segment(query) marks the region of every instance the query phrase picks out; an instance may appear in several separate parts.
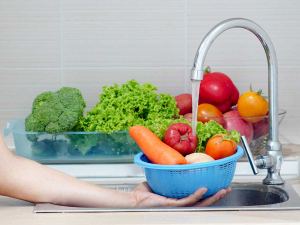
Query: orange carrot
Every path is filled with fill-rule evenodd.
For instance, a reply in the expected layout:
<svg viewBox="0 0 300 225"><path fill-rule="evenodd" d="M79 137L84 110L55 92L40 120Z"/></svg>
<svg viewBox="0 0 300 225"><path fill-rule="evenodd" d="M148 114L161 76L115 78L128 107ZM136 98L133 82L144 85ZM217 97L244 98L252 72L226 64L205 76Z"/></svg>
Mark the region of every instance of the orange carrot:
<svg viewBox="0 0 300 225"><path fill-rule="evenodd" d="M152 132L147 128L143 126L134 126L130 128L129 133L130 135L135 141L139 146L143 152L152 163L166 165L170 165L187 164L187 161L183 155L163 142Z"/></svg>

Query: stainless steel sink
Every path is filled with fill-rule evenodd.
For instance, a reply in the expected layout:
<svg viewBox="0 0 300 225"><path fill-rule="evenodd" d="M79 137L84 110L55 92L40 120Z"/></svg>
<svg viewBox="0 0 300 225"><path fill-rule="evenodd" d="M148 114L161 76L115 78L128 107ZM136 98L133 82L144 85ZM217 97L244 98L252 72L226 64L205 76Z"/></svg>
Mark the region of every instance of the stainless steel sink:
<svg viewBox="0 0 300 225"><path fill-rule="evenodd" d="M63 212L118 212L157 211L242 211L265 210L300 210L300 198L293 188L290 184L280 185L264 185L260 183L233 183L230 185L232 188L232 192L222 199L210 207L189 207L167 208L84 208L61 206L55 205L48 203L40 203L36 205L34 212L38 213ZM130 191L135 188L137 184L108 184L106 185L100 185L110 188L126 191Z"/></svg>
<svg viewBox="0 0 300 225"><path fill-rule="evenodd" d="M289 195L286 190L288 186L274 186L259 184L250 184L252 183L244 184L239 184L235 183L231 185L232 189L231 193L213 205L212 207L222 207L229 206L227 207L246 206L265 206L273 204L283 203L289 201ZM294 194L298 195L290 190Z"/></svg>

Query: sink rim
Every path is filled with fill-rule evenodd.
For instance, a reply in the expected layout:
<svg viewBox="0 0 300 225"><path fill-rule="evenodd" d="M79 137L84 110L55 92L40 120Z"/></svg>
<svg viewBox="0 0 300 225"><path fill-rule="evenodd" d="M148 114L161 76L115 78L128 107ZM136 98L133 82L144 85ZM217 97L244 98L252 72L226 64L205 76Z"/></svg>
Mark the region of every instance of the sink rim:
<svg viewBox="0 0 300 225"><path fill-rule="evenodd" d="M285 192L288 196L288 200L284 202L272 204L265 205L243 206L227 206L193 207L180 207L158 208L88 208L72 207L55 205L50 203L39 203L35 205L34 212L37 213L53 213L66 212L70 213L87 212L160 212L193 211L253 211L276 210L300 210L300 197L293 188L291 184L275 185L265 185L259 182L233 182L229 185L233 188L239 187L240 188L250 189L250 187L257 189L257 187L268 189L272 192ZM101 186L112 188L117 186L119 189L126 188L134 188L138 184L126 184L101 184Z"/></svg>

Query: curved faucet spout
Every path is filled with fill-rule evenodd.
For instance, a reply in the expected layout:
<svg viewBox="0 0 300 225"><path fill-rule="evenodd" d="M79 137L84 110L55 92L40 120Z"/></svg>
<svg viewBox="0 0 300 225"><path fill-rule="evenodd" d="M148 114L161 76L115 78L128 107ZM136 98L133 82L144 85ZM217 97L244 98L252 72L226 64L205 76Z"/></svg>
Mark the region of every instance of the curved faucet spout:
<svg viewBox="0 0 300 225"><path fill-rule="evenodd" d="M278 137L278 70L276 53L273 45L270 38L267 34L260 26L253 22L249 20L241 18L232 18L224 21L218 24L210 30L208 34L203 39L197 51L195 58L194 63L191 74L191 80L203 80L203 73L204 61L207 53L210 47L213 42L220 34L229 29L234 28L243 28L248 30L252 32L260 41L265 51L267 57L268 67L268 90L269 112L269 140L266 145L267 154L271 157L273 162L272 171L276 171L275 176L273 173L271 177L277 177L270 181L266 181L270 184L275 184L284 183L280 176L280 170L282 158L281 149L281 144ZM270 170L270 166L268 166L268 171ZM279 179L276 181L274 180Z"/></svg>

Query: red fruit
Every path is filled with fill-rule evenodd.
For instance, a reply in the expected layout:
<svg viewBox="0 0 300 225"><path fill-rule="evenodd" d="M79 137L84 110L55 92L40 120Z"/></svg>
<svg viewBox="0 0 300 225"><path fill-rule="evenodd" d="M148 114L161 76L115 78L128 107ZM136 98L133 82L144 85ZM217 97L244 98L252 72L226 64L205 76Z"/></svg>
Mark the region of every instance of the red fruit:
<svg viewBox="0 0 300 225"><path fill-rule="evenodd" d="M229 111L237 111L237 106L232 106L234 107L231 107Z"/></svg>
<svg viewBox="0 0 300 225"><path fill-rule="evenodd" d="M269 110L266 115L267 116L266 119L266 123L269 124Z"/></svg>
<svg viewBox="0 0 300 225"><path fill-rule="evenodd" d="M185 118L188 122L192 121L192 115L194 114L190 113L188 113L184 115L183 118Z"/></svg>
<svg viewBox="0 0 300 225"><path fill-rule="evenodd" d="M182 123L175 123L171 125L170 125L165 134L164 140L163 140L165 143L179 152L183 155L186 155L194 152L197 146L197 136L193 136L192 133L192 128L190 125Z"/></svg>
<svg viewBox="0 0 300 225"><path fill-rule="evenodd" d="M184 114L192 112L192 95L190 94L181 94L177 96L176 95L175 99L177 103L177 105L176 107L180 110L179 115L186 115Z"/></svg>
<svg viewBox="0 0 300 225"><path fill-rule="evenodd" d="M224 123L223 127L228 131L235 130L242 136L244 135L246 138L248 143L250 144L253 138L253 127L252 123L250 123L242 119L239 114L238 111L230 111L224 114L223 113L224 119Z"/></svg>
<svg viewBox="0 0 300 225"><path fill-rule="evenodd" d="M236 105L239 98L239 91L228 76L222 73L218 72L211 73L209 71L203 75L203 79L201 82L199 94L199 104L206 103L211 104L215 106L223 113L224 113L230 110L230 107Z"/></svg>
<svg viewBox="0 0 300 225"><path fill-rule="evenodd" d="M255 140L267 134L268 134L269 130L269 125L267 121L266 121L267 119L266 118L258 122L254 123L253 124L253 128L254 132L253 136L253 140Z"/></svg>

